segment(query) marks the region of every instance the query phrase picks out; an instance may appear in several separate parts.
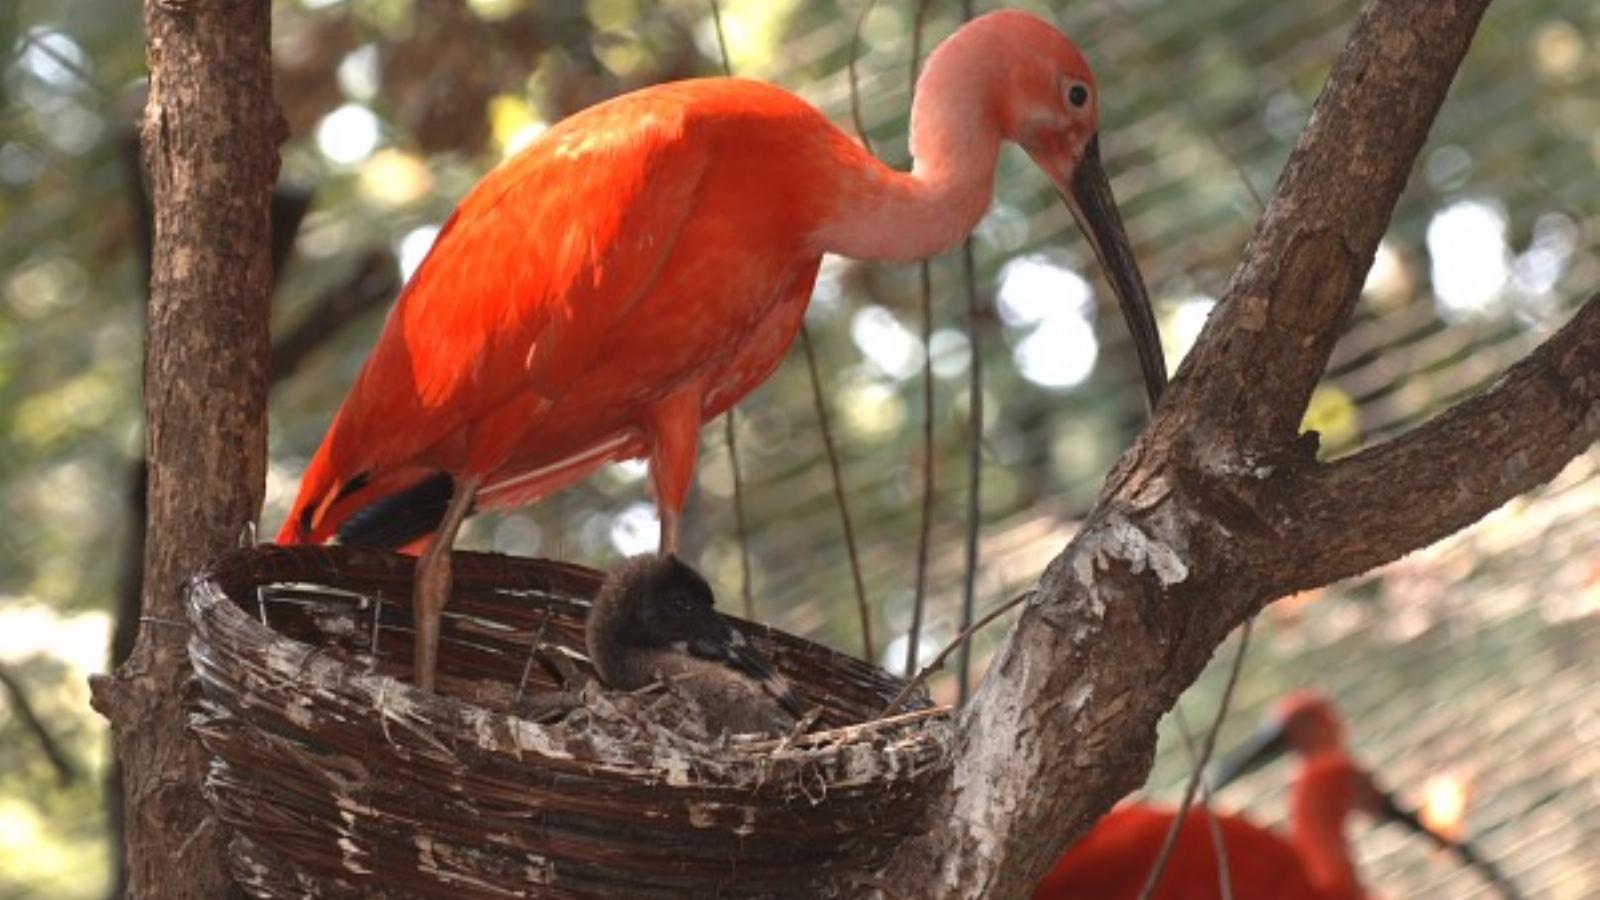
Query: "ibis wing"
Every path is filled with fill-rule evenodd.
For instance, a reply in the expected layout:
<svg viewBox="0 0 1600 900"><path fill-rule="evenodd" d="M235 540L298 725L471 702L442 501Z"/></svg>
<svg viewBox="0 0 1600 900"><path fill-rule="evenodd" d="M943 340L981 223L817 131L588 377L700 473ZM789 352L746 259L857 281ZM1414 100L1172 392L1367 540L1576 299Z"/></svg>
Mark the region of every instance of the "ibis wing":
<svg viewBox="0 0 1600 900"><path fill-rule="evenodd" d="M399 329L419 377L417 389L425 404L471 409L500 402L505 393L531 389L553 399L593 364L609 330L650 291L696 201L709 157L674 118L600 107L577 127L556 132L485 179L460 207L420 270L388 330Z"/></svg>
<svg viewBox="0 0 1600 900"><path fill-rule="evenodd" d="M595 107L556 126L540 141L484 178L455 210L392 311L383 333L309 469L291 519L309 536L329 535L344 517L377 497L424 477L430 470L463 464L470 443L483 443L482 424L491 418L514 419L543 398L553 401L592 364L610 329L648 293L696 204L709 160L707 148L686 125L683 108L658 107L644 94ZM364 491L339 493L351 480L361 480Z"/></svg>

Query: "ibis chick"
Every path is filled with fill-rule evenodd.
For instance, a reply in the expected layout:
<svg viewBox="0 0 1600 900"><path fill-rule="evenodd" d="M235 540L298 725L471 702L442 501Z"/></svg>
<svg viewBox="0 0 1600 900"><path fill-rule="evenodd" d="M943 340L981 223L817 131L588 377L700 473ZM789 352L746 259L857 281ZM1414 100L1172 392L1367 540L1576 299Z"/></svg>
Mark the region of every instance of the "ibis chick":
<svg viewBox="0 0 1600 900"><path fill-rule="evenodd" d="M634 690L665 679L694 699L703 713L707 732L784 734L792 728L804 710L787 682L748 640L714 609L714 596L706 580L674 554L636 556L612 573L600 588L587 619L586 642L589 656L603 684L617 690Z"/></svg>

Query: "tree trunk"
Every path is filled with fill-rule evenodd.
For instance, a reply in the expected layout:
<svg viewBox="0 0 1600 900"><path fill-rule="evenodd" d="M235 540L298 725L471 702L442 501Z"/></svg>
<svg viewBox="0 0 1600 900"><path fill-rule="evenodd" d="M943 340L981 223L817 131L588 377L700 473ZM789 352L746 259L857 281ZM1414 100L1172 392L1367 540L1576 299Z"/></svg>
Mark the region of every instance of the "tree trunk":
<svg viewBox="0 0 1600 900"><path fill-rule="evenodd" d="M1327 465L1315 461L1316 437L1297 433L1307 402L1359 296L1363 278L1417 155L1489 0L1374 0L1364 9L1216 312L1180 370L1148 430L1116 467L1084 528L1048 568L972 702L962 712L951 786L929 815L930 832L904 845L881 880L902 898L1024 897L1064 848L1149 773L1158 723L1232 629L1275 597L1359 573L1447 535L1550 477L1600 436L1600 300L1592 299L1570 324L1492 388L1402 438Z"/></svg>
<svg viewBox="0 0 1600 900"><path fill-rule="evenodd" d="M146 0L145 13L151 84L142 135L154 206L155 229L145 377L148 534L144 557L143 611L133 656L114 675L93 682L94 705L111 720L117 752L125 777L127 896L134 898L218 898L232 893L225 862L225 836L200 795L204 755L185 729L185 693L190 676L180 584L205 561L239 542L256 520L264 488L269 295L273 279L269 209L284 128L271 93L269 44L270 4L265 0Z"/></svg>

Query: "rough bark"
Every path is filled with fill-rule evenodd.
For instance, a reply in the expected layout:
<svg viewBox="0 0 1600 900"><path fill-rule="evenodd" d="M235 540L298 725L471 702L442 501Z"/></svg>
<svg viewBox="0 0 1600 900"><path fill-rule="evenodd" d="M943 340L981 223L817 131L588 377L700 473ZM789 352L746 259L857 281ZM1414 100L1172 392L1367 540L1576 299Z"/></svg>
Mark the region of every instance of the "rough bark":
<svg viewBox="0 0 1600 900"><path fill-rule="evenodd" d="M154 208L154 244L146 362L148 512L141 627L132 655L114 676L93 683L95 706L110 719L125 779L127 896L137 898L218 898L232 893L224 865L224 837L199 793L203 759L198 745L185 731L184 693L190 673L179 585L202 563L235 544L258 514L264 487L268 301L273 275L269 200L285 129L272 98L269 47L270 4L264 0L206 3L146 0L145 13L151 84L143 135Z"/></svg>
<svg viewBox="0 0 1600 900"><path fill-rule="evenodd" d="M1315 460L1315 436L1297 433L1306 405L1358 297L1363 277L1416 157L1489 0L1373 0L1361 14L1221 302L1143 436L1113 472L1086 526L1049 567L962 718L950 790L930 813L930 832L904 845L883 879L899 897L1023 897L1063 848L1149 773L1158 723L1232 629L1274 597L1363 571L1439 539L1551 476L1600 435L1600 301L1591 301L1566 328L1495 387L1399 440L1328 465Z"/></svg>

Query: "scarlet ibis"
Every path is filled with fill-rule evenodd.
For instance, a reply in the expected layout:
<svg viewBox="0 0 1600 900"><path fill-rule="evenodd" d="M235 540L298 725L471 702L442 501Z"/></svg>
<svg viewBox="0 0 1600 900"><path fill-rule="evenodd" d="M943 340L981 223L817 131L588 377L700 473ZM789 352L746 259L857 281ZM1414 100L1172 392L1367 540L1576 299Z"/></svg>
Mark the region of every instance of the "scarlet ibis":
<svg viewBox="0 0 1600 900"><path fill-rule="evenodd" d="M1296 777L1292 803L1294 817L1290 836L1282 836L1239 815L1215 813L1227 856L1232 896L1238 900L1355 900L1363 897L1342 836L1345 819L1355 808L1377 813L1376 795L1362 773L1344 753L1330 752L1310 758ZM1176 810L1133 804L1114 809L1061 859L1034 892L1035 900L1131 900L1138 897L1154 864ZM1191 809L1163 876L1152 896L1155 900L1209 900L1222 897L1216 851L1205 810Z"/></svg>
<svg viewBox="0 0 1600 900"><path fill-rule="evenodd" d="M450 591L449 552L463 519L475 510L528 503L582 478L607 461L647 456L661 520L661 551L672 552L698 449L698 428L730 407L771 375L798 332L822 254L906 262L945 251L970 233L989 205L1001 142L1019 143L1056 186L1104 269L1131 329L1152 403L1164 382L1165 368L1152 311L1101 164L1098 137L1099 91L1081 50L1048 23L1030 14L1004 10L972 20L934 50L918 82L909 137L914 163L910 173L887 168L809 104L787 91L755 81L719 78L663 84L624 95L570 117L483 179L461 202L399 298L379 340L309 467L279 541L421 547L414 593L417 684L432 688L440 613Z"/></svg>
<svg viewBox="0 0 1600 900"><path fill-rule="evenodd" d="M1345 833L1345 824L1352 812L1363 812L1379 822L1396 822L1456 852L1463 860L1480 871L1508 897L1517 896L1507 881L1467 843L1456 843L1429 831L1415 814L1402 808L1351 756L1344 743L1344 726L1333 706L1322 696L1304 691L1281 700L1276 715L1253 738L1220 764L1213 783L1220 787L1291 749L1303 759L1294 777L1290 801L1290 832L1284 837L1237 814L1215 813L1227 859L1231 896L1237 900L1358 900L1368 897L1361 884ZM1035 891L1034 900L1130 900L1139 896L1175 815L1175 810L1130 803L1113 810L1061 858ZM1191 809L1152 900L1211 900L1222 897L1216 847L1205 810Z"/></svg>
<svg viewBox="0 0 1600 900"><path fill-rule="evenodd" d="M792 728L804 710L788 683L750 642L713 609L713 594L705 579L673 554L638 556L611 573L594 600L586 626L586 646L592 662L605 685L626 691L641 688L660 678L669 679L697 701L711 734L762 732L776 736Z"/></svg>

